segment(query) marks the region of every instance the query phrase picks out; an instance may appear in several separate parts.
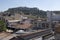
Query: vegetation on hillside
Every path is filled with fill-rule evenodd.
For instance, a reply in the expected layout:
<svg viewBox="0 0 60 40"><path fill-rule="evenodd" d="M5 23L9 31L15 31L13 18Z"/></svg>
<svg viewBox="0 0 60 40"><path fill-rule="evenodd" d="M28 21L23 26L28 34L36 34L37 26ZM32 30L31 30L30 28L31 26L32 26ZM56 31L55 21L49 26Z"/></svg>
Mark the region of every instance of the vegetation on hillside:
<svg viewBox="0 0 60 40"><path fill-rule="evenodd" d="M5 31L6 31L7 27L6 29L6 25L4 21L0 20L0 32Z"/></svg>
<svg viewBox="0 0 60 40"><path fill-rule="evenodd" d="M36 15L40 17L44 17L42 18L46 17L46 11L40 10L38 8L34 8L22 7L19 7L15 8L10 8L6 11L4 12L12 14L17 13L23 14L27 15L31 15L36 16ZM23 13L21 13L21 12L22 12Z"/></svg>
<svg viewBox="0 0 60 40"><path fill-rule="evenodd" d="M16 8L10 8L2 13L6 13L7 16L8 14L15 14L15 13L19 13L19 14L32 15L32 16L38 16L38 17L45 18L47 17L46 11L40 10L38 8L29 8L29 7L16 7ZM60 14L60 11L51 11L57 14ZM5 14L4 15L5 15Z"/></svg>

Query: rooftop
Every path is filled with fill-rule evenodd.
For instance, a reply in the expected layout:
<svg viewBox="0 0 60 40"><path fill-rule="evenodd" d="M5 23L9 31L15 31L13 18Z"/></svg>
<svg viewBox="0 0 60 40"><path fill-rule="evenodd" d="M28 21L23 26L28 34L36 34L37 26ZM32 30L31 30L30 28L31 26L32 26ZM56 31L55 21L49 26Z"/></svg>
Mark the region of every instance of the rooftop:
<svg viewBox="0 0 60 40"><path fill-rule="evenodd" d="M38 37L43 36L52 32L49 30L37 30L34 32L30 32L32 33L23 34L16 37L18 38L25 39L26 40Z"/></svg>
<svg viewBox="0 0 60 40"><path fill-rule="evenodd" d="M13 24L12 28L13 28L20 29L18 28L23 29L27 29L31 27L32 25L33 24L28 24L24 23L26 24Z"/></svg>

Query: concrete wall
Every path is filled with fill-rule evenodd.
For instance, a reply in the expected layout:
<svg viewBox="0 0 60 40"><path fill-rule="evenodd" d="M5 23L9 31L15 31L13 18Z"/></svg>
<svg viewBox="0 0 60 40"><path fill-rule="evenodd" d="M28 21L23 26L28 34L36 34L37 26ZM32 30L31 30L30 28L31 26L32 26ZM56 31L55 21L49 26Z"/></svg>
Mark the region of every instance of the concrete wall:
<svg viewBox="0 0 60 40"><path fill-rule="evenodd" d="M54 37L55 35L55 40L60 40L60 33L55 33L55 34Z"/></svg>

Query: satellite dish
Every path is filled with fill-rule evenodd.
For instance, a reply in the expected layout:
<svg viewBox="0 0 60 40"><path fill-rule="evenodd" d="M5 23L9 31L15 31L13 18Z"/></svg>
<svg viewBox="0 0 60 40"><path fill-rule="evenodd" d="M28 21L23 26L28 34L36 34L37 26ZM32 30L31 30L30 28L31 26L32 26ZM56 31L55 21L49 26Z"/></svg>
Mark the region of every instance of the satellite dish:
<svg viewBox="0 0 60 40"><path fill-rule="evenodd" d="M19 32L24 32L24 30L19 30Z"/></svg>
<svg viewBox="0 0 60 40"><path fill-rule="evenodd" d="M15 33L24 33L24 30L20 30Z"/></svg>

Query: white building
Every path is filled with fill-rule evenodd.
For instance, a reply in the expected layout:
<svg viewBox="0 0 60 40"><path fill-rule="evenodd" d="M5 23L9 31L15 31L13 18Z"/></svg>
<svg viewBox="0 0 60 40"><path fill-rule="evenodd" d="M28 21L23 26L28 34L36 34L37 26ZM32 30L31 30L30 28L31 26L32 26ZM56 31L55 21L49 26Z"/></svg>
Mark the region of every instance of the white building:
<svg viewBox="0 0 60 40"><path fill-rule="evenodd" d="M60 14L55 13L50 11L47 11L47 19L48 23L50 21L60 21Z"/></svg>

